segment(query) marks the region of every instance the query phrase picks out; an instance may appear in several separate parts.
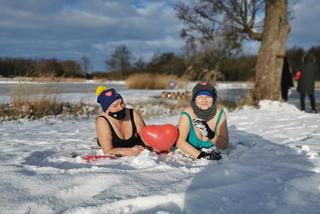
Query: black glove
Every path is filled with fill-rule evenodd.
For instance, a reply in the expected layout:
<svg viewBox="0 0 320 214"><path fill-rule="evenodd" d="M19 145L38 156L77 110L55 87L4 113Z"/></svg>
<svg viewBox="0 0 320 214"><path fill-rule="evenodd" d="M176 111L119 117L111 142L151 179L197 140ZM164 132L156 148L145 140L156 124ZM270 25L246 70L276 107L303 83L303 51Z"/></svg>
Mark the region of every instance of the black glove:
<svg viewBox="0 0 320 214"><path fill-rule="evenodd" d="M202 152L198 155L197 159L199 159L203 158L209 160L218 160L222 159L222 158L219 152L213 151L208 152L200 151Z"/></svg>
<svg viewBox="0 0 320 214"><path fill-rule="evenodd" d="M204 136L211 140L212 139L215 137L215 132L211 130L206 121L196 118L197 119L193 119L193 125L197 128L199 128L203 136Z"/></svg>

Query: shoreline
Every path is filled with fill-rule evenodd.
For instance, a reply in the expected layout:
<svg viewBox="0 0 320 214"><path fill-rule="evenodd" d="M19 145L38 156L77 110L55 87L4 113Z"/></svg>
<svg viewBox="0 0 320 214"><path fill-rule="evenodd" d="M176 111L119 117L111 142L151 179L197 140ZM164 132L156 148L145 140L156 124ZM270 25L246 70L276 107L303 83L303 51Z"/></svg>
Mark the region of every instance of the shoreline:
<svg viewBox="0 0 320 214"><path fill-rule="evenodd" d="M4 77L0 77L0 84L15 84L19 83L28 84L50 84L54 83L83 84L114 84L125 85L126 80L115 80L97 79L87 80L89 79L73 78L38 78L20 77L8 78ZM235 88L245 87L250 88L254 88L254 82L252 81L217 81L217 86L221 88L230 87L231 83ZM320 80L315 82L315 87L316 89L320 89ZM195 81L191 82L190 80L189 84L193 85L192 84L199 81ZM296 88L297 82L293 82L295 86L292 88Z"/></svg>

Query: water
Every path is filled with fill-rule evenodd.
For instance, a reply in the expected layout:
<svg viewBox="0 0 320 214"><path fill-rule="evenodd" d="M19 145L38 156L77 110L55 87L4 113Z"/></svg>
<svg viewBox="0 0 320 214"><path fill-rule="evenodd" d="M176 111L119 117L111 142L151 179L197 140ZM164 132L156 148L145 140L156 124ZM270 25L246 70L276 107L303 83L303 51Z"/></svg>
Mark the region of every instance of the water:
<svg viewBox="0 0 320 214"><path fill-rule="evenodd" d="M239 101L245 97L246 95L250 93L252 89L248 88L225 88L217 90L218 96L222 99L228 101L235 102Z"/></svg>
<svg viewBox="0 0 320 214"><path fill-rule="evenodd" d="M19 96L25 96L33 95L33 93L50 92L49 94L55 94L57 98L61 99L61 100L70 102L74 103L83 102L90 103L94 103L96 98L95 93L97 86L104 85L109 88L113 87L117 89L117 90L121 92L126 90L126 86L123 84L116 84L110 83L112 84L90 83L37 83L31 82L33 83L0 83L0 103L11 103L11 94L13 93Z"/></svg>
<svg viewBox="0 0 320 214"><path fill-rule="evenodd" d="M62 95L64 101L65 100L74 102L78 102L81 100L89 100L89 102L95 102L95 91L97 86L102 85L111 88L111 87L115 88L120 92L121 92L125 95L127 92L132 91L127 89L125 84L121 83L110 83L106 84L96 83L0 83L0 103L10 103L10 95L12 90L25 90L26 88L30 88L37 91L45 90L51 87L58 94ZM241 99L253 89L247 88L221 88L223 89L218 89L218 93L221 98L225 100L235 102ZM288 103L293 104L299 107L299 94L296 89L292 89L292 92L289 96ZM135 93L129 93L129 96L137 96L138 93L140 97L145 91L143 90L132 90ZM320 99L320 91L318 88L315 92L316 101ZM153 90L153 94L160 96L161 90ZM310 106L308 97L306 97L306 105L307 109ZM188 90L192 90L192 88L188 88Z"/></svg>
<svg viewBox="0 0 320 214"><path fill-rule="evenodd" d="M123 84L115 84L87 83L3 83L1 84L0 85L0 95L3 96L9 96L12 90L14 90L20 87L23 88L35 88L40 91L45 89L50 88L54 89L57 93L95 93L96 88L101 85L105 85L110 88L113 87L120 91L126 90L126 86Z"/></svg>

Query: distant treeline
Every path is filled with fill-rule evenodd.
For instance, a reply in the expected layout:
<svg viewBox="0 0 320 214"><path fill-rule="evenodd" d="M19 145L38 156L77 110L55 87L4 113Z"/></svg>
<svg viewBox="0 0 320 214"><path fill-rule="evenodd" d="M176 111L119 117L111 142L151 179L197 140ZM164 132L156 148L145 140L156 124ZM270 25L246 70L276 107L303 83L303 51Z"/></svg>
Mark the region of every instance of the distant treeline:
<svg viewBox="0 0 320 214"><path fill-rule="evenodd" d="M29 77L60 77L85 78L89 79L94 78L121 79L125 79L132 74L139 73L144 73L174 75L192 80L207 79L214 78L218 80L233 81L245 81L254 79L257 55L245 55L245 54L226 57L222 57L216 52L206 52L193 54L191 57L184 54L178 54L170 52L156 55L147 62L140 58L135 61L130 51L124 46L119 46L106 62L107 71L101 72L89 72L90 62L88 58L84 57L79 62L74 60L40 59L10 58L0 58L0 76L7 77L14 77L18 76ZM289 63L293 71L300 69L302 65L302 57L307 51L311 51L315 55L319 70L320 68L320 46L316 46L306 50L300 47L294 47L286 51L286 56L288 57ZM317 80L320 80L320 70L317 74Z"/></svg>
<svg viewBox="0 0 320 214"><path fill-rule="evenodd" d="M77 77L83 78L85 77L85 73L81 67L79 63L73 60L66 60L60 61L56 59L37 59L15 58L0 58L0 75L4 77L14 77L18 76L29 77L74 77L79 78Z"/></svg>

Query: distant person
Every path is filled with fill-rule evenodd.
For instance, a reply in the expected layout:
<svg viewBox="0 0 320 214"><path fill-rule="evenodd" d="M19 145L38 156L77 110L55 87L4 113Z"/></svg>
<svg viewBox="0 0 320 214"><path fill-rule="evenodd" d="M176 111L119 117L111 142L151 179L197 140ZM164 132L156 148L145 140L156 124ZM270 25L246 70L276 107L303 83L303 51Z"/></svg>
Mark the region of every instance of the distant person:
<svg viewBox="0 0 320 214"><path fill-rule="evenodd" d="M126 108L124 101L121 95L113 88L107 89L101 86L96 89L97 98L97 102L100 104L103 111L96 119L96 131L98 144L102 149L105 154L109 154L123 156L136 156L144 150L144 144L140 137L141 135L141 131L145 124L141 116L137 112L132 109Z"/></svg>
<svg viewBox="0 0 320 214"><path fill-rule="evenodd" d="M280 57L283 58L283 63L281 79L281 96L283 100L283 101L287 102L288 100L288 92L291 87L294 87L293 81L292 74L288 61L287 57L285 56Z"/></svg>
<svg viewBox="0 0 320 214"><path fill-rule="evenodd" d="M303 56L302 61L301 77L298 80L298 85L297 89L300 94L300 106L302 111L305 111L305 95L307 94L309 97L312 110L313 113L317 113L317 110L315 104L315 98L314 94L315 88L315 77L317 69L316 62L316 60L314 56L311 52L308 52L307 54Z"/></svg>
<svg viewBox="0 0 320 214"><path fill-rule="evenodd" d="M211 148L226 149L228 146L228 135L227 118L223 108L217 107L217 93L215 88L208 82L200 82L193 88L191 101L189 107L185 108L181 115L178 126L179 130L179 136L176 144L177 148L181 149L183 152L195 159L204 158L210 160L220 160L222 156ZM210 149L206 151L202 149Z"/></svg>
<svg viewBox="0 0 320 214"><path fill-rule="evenodd" d="M170 80L168 83L168 89L175 89L179 86L178 85L177 81L173 80Z"/></svg>

